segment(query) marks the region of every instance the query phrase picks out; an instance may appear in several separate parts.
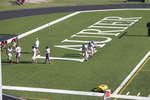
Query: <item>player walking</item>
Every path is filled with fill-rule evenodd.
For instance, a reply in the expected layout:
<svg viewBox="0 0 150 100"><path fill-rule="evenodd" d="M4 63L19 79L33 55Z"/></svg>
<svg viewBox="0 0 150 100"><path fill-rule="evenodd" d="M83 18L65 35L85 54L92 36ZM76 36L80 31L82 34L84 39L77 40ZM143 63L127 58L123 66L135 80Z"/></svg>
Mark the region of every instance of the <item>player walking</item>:
<svg viewBox="0 0 150 100"><path fill-rule="evenodd" d="M13 54L12 56L13 51L12 47L9 46L7 50L8 59L9 63L12 63L12 58Z"/></svg>
<svg viewBox="0 0 150 100"><path fill-rule="evenodd" d="M51 61L50 56L51 51L49 47L47 46L46 45L45 56L46 56L45 61L46 65L48 62L50 65Z"/></svg>
<svg viewBox="0 0 150 100"><path fill-rule="evenodd" d="M17 45L15 50L16 52L16 63L19 63L20 62L21 54L21 47Z"/></svg>
<svg viewBox="0 0 150 100"><path fill-rule="evenodd" d="M37 50L33 45L32 48L32 63L37 63L36 57L37 55Z"/></svg>
<svg viewBox="0 0 150 100"><path fill-rule="evenodd" d="M87 46L84 44L82 46L82 54L85 60L87 61L89 57L88 50Z"/></svg>

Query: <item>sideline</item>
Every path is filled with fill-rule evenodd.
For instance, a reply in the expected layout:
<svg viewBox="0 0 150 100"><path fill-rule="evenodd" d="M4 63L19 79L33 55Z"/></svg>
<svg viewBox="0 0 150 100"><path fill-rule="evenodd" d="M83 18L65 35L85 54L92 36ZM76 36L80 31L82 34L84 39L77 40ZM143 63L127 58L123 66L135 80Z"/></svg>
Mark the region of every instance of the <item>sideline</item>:
<svg viewBox="0 0 150 100"><path fill-rule="evenodd" d="M2 86L3 89L10 90L25 91L36 92L51 93L67 94L75 95L90 96L94 96L103 97L104 95L104 93L90 92L81 91L69 90L54 89L39 88L26 87L12 86ZM111 94L110 97L115 98L127 99L132 100L130 99L137 100L150 100L150 98L146 97L138 96L124 95L117 95Z"/></svg>
<svg viewBox="0 0 150 100"><path fill-rule="evenodd" d="M147 53L142 59L131 72L122 82L118 88L112 93L114 94L118 94L121 90L124 86L125 88L125 86L129 81L135 74L140 68L142 65L143 63L144 65L146 60L147 62L147 59L150 55L150 51L147 52Z"/></svg>

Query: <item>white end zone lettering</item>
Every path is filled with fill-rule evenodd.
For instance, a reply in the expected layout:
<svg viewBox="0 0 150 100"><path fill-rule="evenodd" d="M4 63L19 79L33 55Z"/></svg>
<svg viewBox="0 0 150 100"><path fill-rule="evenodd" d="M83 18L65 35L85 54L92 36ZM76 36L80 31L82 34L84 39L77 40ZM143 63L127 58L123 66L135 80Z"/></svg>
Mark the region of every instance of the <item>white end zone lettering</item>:
<svg viewBox="0 0 150 100"><path fill-rule="evenodd" d="M115 16L108 16L110 17L106 17L97 22L92 25L91 25L85 29L81 30L81 31L70 36L71 39L66 39L60 42L63 43L70 43L70 45L55 45L54 47L62 48L64 49L77 51L81 51L81 49L82 45L80 44L86 43L86 44L90 41L92 40L96 41L95 42L97 47L103 48L106 44L112 41L112 36L118 36L127 29L131 26L133 25L141 19L143 17L132 17L126 18ZM89 41L82 40L81 39L81 38L87 38ZM101 39L100 38L104 40L98 40L96 39ZM73 46L72 43L75 43ZM72 39L75 38L77 39ZM91 39L91 40L90 40L88 39Z"/></svg>

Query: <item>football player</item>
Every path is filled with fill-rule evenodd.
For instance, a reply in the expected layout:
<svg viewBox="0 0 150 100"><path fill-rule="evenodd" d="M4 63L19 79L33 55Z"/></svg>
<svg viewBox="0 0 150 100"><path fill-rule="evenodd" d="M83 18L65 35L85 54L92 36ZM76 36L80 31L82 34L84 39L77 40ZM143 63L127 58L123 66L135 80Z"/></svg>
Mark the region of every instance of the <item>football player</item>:
<svg viewBox="0 0 150 100"><path fill-rule="evenodd" d="M50 65L51 61L50 56L51 51L49 47L47 46L46 45L45 56L45 61L46 65L48 62Z"/></svg>
<svg viewBox="0 0 150 100"><path fill-rule="evenodd" d="M15 48L16 54L16 63L19 63L20 62L21 54L21 47L17 45L16 46L16 50Z"/></svg>

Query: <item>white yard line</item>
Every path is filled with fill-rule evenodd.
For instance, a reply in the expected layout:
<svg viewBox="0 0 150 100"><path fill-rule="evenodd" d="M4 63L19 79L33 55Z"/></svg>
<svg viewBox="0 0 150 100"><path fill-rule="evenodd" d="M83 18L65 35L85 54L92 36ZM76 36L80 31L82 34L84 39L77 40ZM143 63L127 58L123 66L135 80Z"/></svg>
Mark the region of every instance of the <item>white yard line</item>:
<svg viewBox="0 0 150 100"><path fill-rule="evenodd" d="M139 96L140 96L141 93L140 92L136 95Z"/></svg>
<svg viewBox="0 0 150 100"><path fill-rule="evenodd" d="M70 14L55 20L41 26L31 30L27 32L21 34L16 37L19 39L20 39L29 35L36 32L48 27L58 23L65 20L66 19L67 19L80 13L81 12L75 12ZM8 44L9 43L13 40L12 39L16 38L14 37L12 38L7 40ZM1 45L1 41L0 43Z"/></svg>
<svg viewBox="0 0 150 100"><path fill-rule="evenodd" d="M130 93L131 92L127 92L126 95L129 95Z"/></svg>
<svg viewBox="0 0 150 100"><path fill-rule="evenodd" d="M80 13L89 12L93 12L106 11L118 11L131 10L150 10L149 8L125 8L123 9L110 9L98 10L91 10L79 11Z"/></svg>
<svg viewBox="0 0 150 100"><path fill-rule="evenodd" d="M89 92L81 91L67 90L57 89L53 89L39 88L26 87L14 86L4 86L1 88L8 90L12 90L27 91L37 92L52 93L67 94L77 95L81 95L94 96L103 96L104 94L103 93Z"/></svg>
<svg viewBox="0 0 150 100"><path fill-rule="evenodd" d="M55 60L60 60L69 61L73 61L84 62L84 59L79 59L71 58L67 58L55 57L50 57L50 59ZM45 56L38 56L35 58L44 59L45 59Z"/></svg>
<svg viewBox="0 0 150 100"><path fill-rule="evenodd" d="M104 93L89 92L82 91L68 90L57 89L53 89L39 88L26 87L14 86L2 86L3 89L10 90L25 91L36 92L51 93L66 94L76 95L91 96L97 96L101 97L104 96ZM150 98L146 97L136 96L118 95L111 94L110 97L119 98L125 99L129 99L132 100L130 99L137 100L150 100Z"/></svg>
<svg viewBox="0 0 150 100"><path fill-rule="evenodd" d="M62 21L76 15L80 13L81 12L76 12L72 13L63 17L48 23L34 29L24 33L18 36L18 39L20 39L26 36L38 31L53 25Z"/></svg>
<svg viewBox="0 0 150 100"><path fill-rule="evenodd" d="M145 61L150 55L150 51L148 51L148 52L136 66L131 72L122 82L118 88L112 93L114 94L118 94L119 92L128 82L137 71Z"/></svg>
<svg viewBox="0 0 150 100"><path fill-rule="evenodd" d="M111 97L114 98L112 97L117 98L123 99L136 100L150 100L150 98L148 97L137 96L125 95L115 95L113 94L109 97Z"/></svg>

